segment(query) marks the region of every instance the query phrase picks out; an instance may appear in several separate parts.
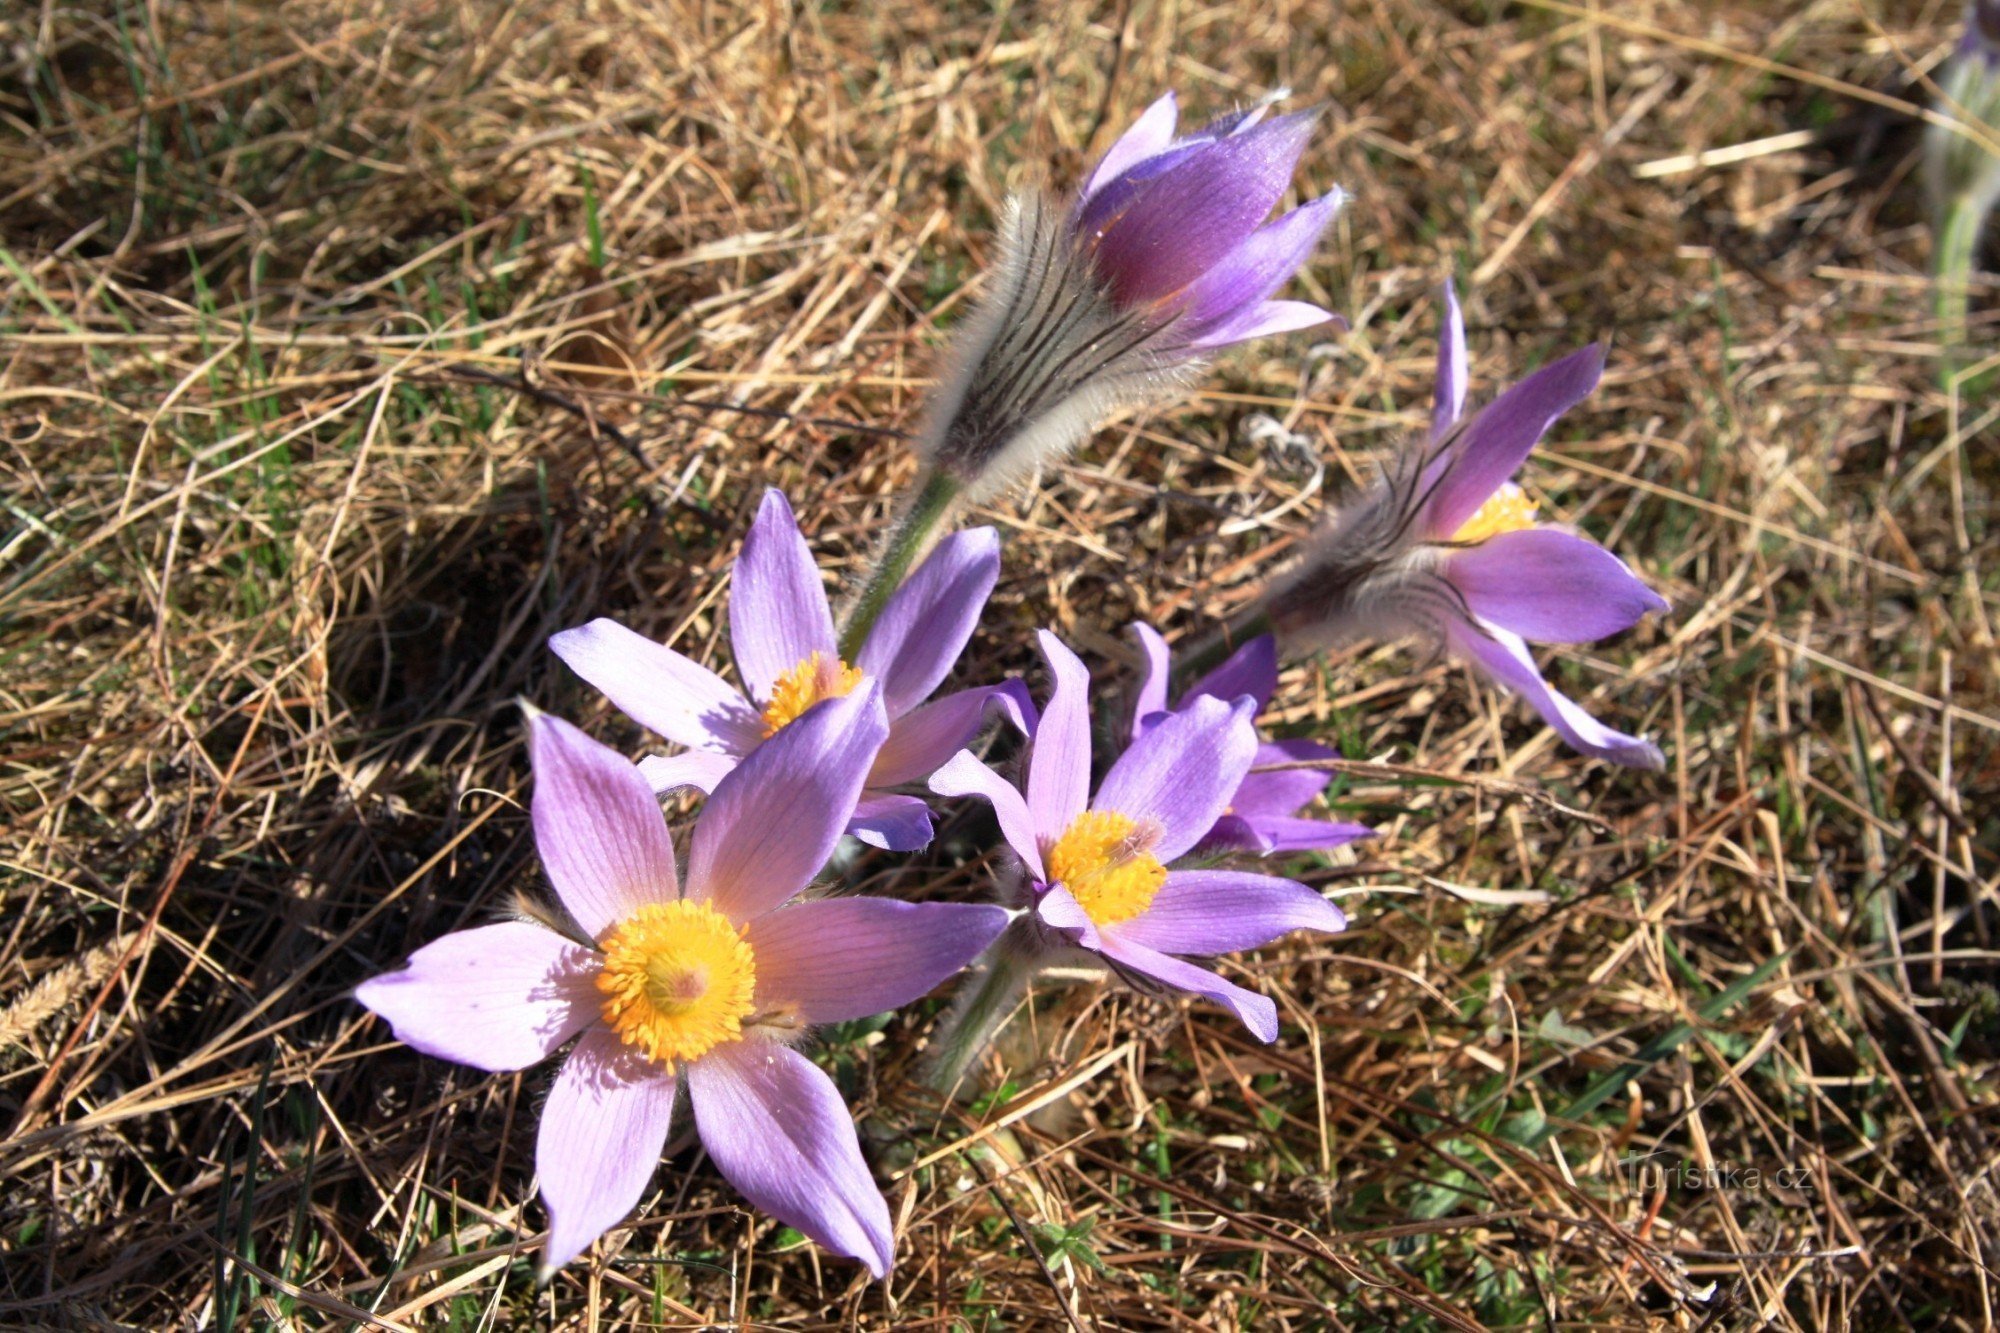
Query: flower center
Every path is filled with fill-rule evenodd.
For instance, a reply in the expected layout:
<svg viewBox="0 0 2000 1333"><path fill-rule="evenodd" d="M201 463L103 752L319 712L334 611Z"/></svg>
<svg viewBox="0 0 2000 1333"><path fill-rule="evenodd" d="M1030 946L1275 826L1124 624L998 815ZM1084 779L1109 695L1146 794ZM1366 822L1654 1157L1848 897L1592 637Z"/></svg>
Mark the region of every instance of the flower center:
<svg viewBox="0 0 2000 1333"><path fill-rule="evenodd" d="M1450 538L1453 544L1474 545L1505 533L1533 528L1537 518L1535 505L1517 484L1507 483L1498 490Z"/></svg>
<svg viewBox="0 0 2000 1333"><path fill-rule="evenodd" d="M1064 885L1095 924L1101 927L1128 920L1147 910L1163 884L1167 871L1151 851L1164 831L1154 820L1139 821L1113 811L1088 811L1078 816L1046 853L1046 867L1051 881Z"/></svg>
<svg viewBox="0 0 2000 1333"><path fill-rule="evenodd" d="M756 975L753 952L738 927L708 904L681 900L644 906L619 923L603 940L604 965L595 982L603 996L602 1017L623 1042L670 1066L700 1056L714 1046L741 1036L742 1020L752 1013Z"/></svg>
<svg viewBox="0 0 2000 1333"><path fill-rule="evenodd" d="M816 651L780 676L773 686L770 698L762 713L764 737L768 739L820 701L847 696L864 681L864 673L836 656Z"/></svg>

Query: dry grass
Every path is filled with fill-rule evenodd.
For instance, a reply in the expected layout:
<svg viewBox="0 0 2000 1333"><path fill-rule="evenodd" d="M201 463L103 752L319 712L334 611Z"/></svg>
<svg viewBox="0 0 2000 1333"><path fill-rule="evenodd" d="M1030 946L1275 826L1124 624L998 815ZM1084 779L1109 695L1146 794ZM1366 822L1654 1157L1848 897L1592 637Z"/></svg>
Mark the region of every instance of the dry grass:
<svg viewBox="0 0 2000 1333"><path fill-rule="evenodd" d="M1977 1326L1994 1322L1997 889L1993 400L1939 390L1910 119L1894 108L1951 41L1957 4L1415 0L1079 9L298 0L274 6L45 2L0 17L0 392L5 500L0 881L0 1318L52 1327L670 1325L1131 1328ZM1190 634L1240 603L1319 502L1425 419L1438 278L1466 278L1479 394L1565 347L1612 338L1607 386L1550 441L1529 479L1551 508L1627 553L1676 603L1672 619L1564 659L1559 675L1613 720L1666 741L1665 776L1582 765L1519 708L1401 650L1363 651L1288 675L1281 724L1366 759L1337 800L1385 829L1363 864L1300 869L1354 891L1355 931L1241 960L1292 1020L1277 1048L1259 1048L1219 1013L1089 989L1052 990L1036 1018L1044 1041L977 1110L943 1113L910 1090L935 1005L828 1035L822 1051L870 1123L902 1250L888 1289L777 1235L683 1145L631 1227L536 1292L531 1131L546 1072L496 1079L416 1057L346 995L415 945L492 912L532 876L515 697L528 695L637 750L642 738L556 667L543 638L600 612L714 654L727 565L760 490L782 485L845 580L913 468L893 430L911 424L940 330L965 308L1010 184L1074 180L1088 153L1163 84L1200 114L1286 83L1334 108L1302 179L1355 197L1305 286L1355 322L1324 354L1301 336L1232 355L1189 409L1113 427L1036 490L983 515L1008 537L1006 575L965 677L1036 668L1024 630L1050 623L1128 684L1127 618ZM963 828L928 861L864 855L846 879L908 896L979 892ZM1662 1184L1616 1164L1650 1151L1689 1171ZM1763 1177L1695 1190L1684 1176L1710 1163ZM1268 449L1255 414L1275 416L1306 448ZM1532 779L1583 819L1489 778ZM1547 898L1466 902L1448 884Z"/></svg>

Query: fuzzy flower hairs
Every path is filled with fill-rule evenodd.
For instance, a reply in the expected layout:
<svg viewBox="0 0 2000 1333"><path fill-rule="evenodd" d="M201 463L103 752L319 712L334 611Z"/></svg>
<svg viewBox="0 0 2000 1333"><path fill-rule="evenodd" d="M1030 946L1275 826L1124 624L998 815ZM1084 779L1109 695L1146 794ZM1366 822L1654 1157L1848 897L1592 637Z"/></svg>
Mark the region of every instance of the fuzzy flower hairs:
<svg viewBox="0 0 2000 1333"><path fill-rule="evenodd" d="M1534 503L1511 478L1555 420L1595 390L1603 368L1603 348L1585 347L1527 377L1472 416L1465 416L1467 350L1456 293L1446 288L1432 432L1395 461L1377 483L1322 524L1297 562L1264 598L1263 612L1286 647L1314 647L1355 637L1423 636L1523 698L1576 750L1617 764L1658 770L1664 759L1654 743L1612 730L1546 683L1528 650L1527 642L1581 643L1608 637L1669 606L1618 558L1582 534L1539 520Z"/></svg>

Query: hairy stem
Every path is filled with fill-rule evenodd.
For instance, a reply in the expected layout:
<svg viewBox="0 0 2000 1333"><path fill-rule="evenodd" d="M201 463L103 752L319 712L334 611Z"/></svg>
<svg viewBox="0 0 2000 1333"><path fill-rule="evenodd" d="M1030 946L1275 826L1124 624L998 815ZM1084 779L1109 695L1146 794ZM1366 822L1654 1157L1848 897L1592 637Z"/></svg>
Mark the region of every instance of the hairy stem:
<svg viewBox="0 0 2000 1333"><path fill-rule="evenodd" d="M920 557L929 549L936 533L947 518L960 491L960 485L941 471L930 471L912 504L898 521L856 601L841 635L839 647L843 660L854 661L873 626L891 597Z"/></svg>
<svg viewBox="0 0 2000 1333"><path fill-rule="evenodd" d="M1040 956L1030 938L1026 917L1013 922L988 950L985 967L962 985L936 1037L924 1083L949 1097L957 1095L978 1059L985 1053L1039 970Z"/></svg>
<svg viewBox="0 0 2000 1333"><path fill-rule="evenodd" d="M1966 344L1970 283L1976 260L1982 217L1971 196L1962 193L1948 206L1937 240L1934 258L1934 275L1936 284L1935 307L1944 353L1940 375L1947 390L1958 368L1959 357Z"/></svg>

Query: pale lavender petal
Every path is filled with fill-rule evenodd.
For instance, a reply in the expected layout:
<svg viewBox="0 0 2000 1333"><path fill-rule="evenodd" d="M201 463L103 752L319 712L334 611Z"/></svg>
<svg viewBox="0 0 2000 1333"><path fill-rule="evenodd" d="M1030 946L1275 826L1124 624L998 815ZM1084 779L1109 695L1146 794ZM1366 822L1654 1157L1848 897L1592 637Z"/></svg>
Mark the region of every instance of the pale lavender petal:
<svg viewBox="0 0 2000 1333"><path fill-rule="evenodd" d="M404 968L371 979L356 988L355 999L389 1023L398 1040L428 1055L492 1072L519 1070L544 1059L598 1016L595 954L538 924L510 921L448 934L412 954Z"/></svg>
<svg viewBox="0 0 2000 1333"><path fill-rule="evenodd" d="M777 907L802 889L825 864L854 811L868 771L888 731L878 682L870 681L851 694L819 703L753 750L717 787L701 811L689 844L687 896L711 904L739 924Z"/></svg>
<svg viewBox="0 0 2000 1333"><path fill-rule="evenodd" d="M1309 111L1275 119L1250 130L1205 145L1147 181L1109 219L1096 207L1113 193L1105 190L1085 212L1081 225L1086 236L1095 238L1098 269L1121 305L1142 304L1175 295L1238 249L1266 218L1287 187L1316 115Z"/></svg>
<svg viewBox="0 0 2000 1333"><path fill-rule="evenodd" d="M1236 821L1246 827L1255 843L1254 850L1264 855L1334 849L1365 838L1376 836L1374 829L1358 823L1334 822L1275 815L1232 816L1218 821L1217 829Z"/></svg>
<svg viewBox="0 0 2000 1333"><path fill-rule="evenodd" d="M746 929L757 967L756 1002L761 1006L793 1007L808 1024L843 1022L893 1010L921 998L976 958L1006 926L1009 914L997 906L953 903L910 903L881 898L853 897L791 904L759 918Z"/></svg>
<svg viewBox="0 0 2000 1333"><path fill-rule="evenodd" d="M1186 316L1196 337L1271 298L1310 257L1324 231L1344 201L1344 193L1337 189L1297 208L1251 234L1238 249L1195 280L1187 290Z"/></svg>
<svg viewBox="0 0 2000 1333"><path fill-rule="evenodd" d="M1444 563L1445 578L1460 592L1475 615L1536 642L1587 643L1627 630L1648 612L1664 612L1669 604L1642 583L1625 563L1596 543L1570 532L1544 527L1501 533L1469 549L1453 552Z"/></svg>
<svg viewBox="0 0 2000 1333"><path fill-rule="evenodd" d="M1136 621L1130 628L1138 641L1145 663L1145 672L1135 702L1130 738L1137 741L1168 707L1171 674L1169 649L1161 635L1150 626Z"/></svg>
<svg viewBox="0 0 2000 1333"><path fill-rule="evenodd" d="M868 783L872 787L887 787L925 780L959 750L965 748L982 728L990 711L1008 715L1025 734L1029 730L1020 711L1020 701L1025 692L1017 681L995 686L979 687L946 695L892 721L889 738L878 755Z"/></svg>
<svg viewBox="0 0 2000 1333"><path fill-rule="evenodd" d="M1036 826L1023 796L1015 787L967 751L961 751L933 774L929 785L934 792L947 797L977 796L987 800L992 807L1004 838L1036 878L1043 878L1044 872Z"/></svg>
<svg viewBox="0 0 2000 1333"><path fill-rule="evenodd" d="M687 1073L699 1136L724 1176L755 1206L833 1252L861 1260L877 1278L886 1277L894 1259L893 1229L887 1206L860 1153L854 1120L830 1078L802 1055L773 1041L745 1040L718 1047L689 1065Z"/></svg>
<svg viewBox="0 0 2000 1333"><path fill-rule="evenodd" d="M949 673L973 633L1000 569L999 539L991 527L960 531L945 538L891 596L860 650L855 665L883 682L885 706L892 721L899 719L926 700Z"/></svg>
<svg viewBox="0 0 2000 1333"><path fill-rule="evenodd" d="M705 793L713 791L716 784L741 761L738 755L691 750L675 756L649 756L640 760L637 766L640 774L656 794L663 794L686 787L693 787Z"/></svg>
<svg viewBox="0 0 2000 1333"><path fill-rule="evenodd" d="M1026 796L1036 832L1058 838L1087 806L1091 763L1088 672L1078 657L1050 631L1037 632L1054 680L1052 695L1035 731L1029 763Z"/></svg>
<svg viewBox="0 0 2000 1333"><path fill-rule="evenodd" d="M1214 973L1108 932L1103 939L1101 952L1121 965L1173 988L1221 1003L1238 1016L1258 1039L1267 1042L1275 1041L1278 1031L1276 1006L1269 998L1235 985Z"/></svg>
<svg viewBox="0 0 2000 1333"><path fill-rule="evenodd" d="M1468 355L1463 318L1453 283L1448 280L1443 287L1444 310L1435 383L1433 429L1434 437L1440 437L1461 416L1467 389Z"/></svg>
<svg viewBox="0 0 2000 1333"><path fill-rule="evenodd" d="M606 1027L589 1031L567 1058L542 1110L536 1149L536 1167L542 1196L552 1218L542 1267L545 1275L571 1260L606 1230L622 1222L642 1198L660 1160L670 1126L677 1080L669 1071L624 1044Z"/></svg>
<svg viewBox="0 0 2000 1333"><path fill-rule="evenodd" d="M1572 747L1586 754L1629 767L1657 770L1664 767L1664 757L1659 748L1651 742L1612 730L1593 719L1579 706L1547 685L1521 637L1497 625L1453 626L1446 634L1451 645L1499 683L1520 694Z"/></svg>
<svg viewBox="0 0 2000 1333"><path fill-rule="evenodd" d="M738 754L755 745L762 734L759 714L739 693L708 668L609 619L601 618L552 636L548 645L568 666L634 721L678 744Z"/></svg>
<svg viewBox="0 0 2000 1333"><path fill-rule="evenodd" d="M1565 357L1512 386L1463 426L1461 436L1425 479L1436 483L1424 511L1425 536L1448 541L1518 469L1553 422L1594 390L1604 367L1605 349L1596 344Z"/></svg>
<svg viewBox="0 0 2000 1333"><path fill-rule="evenodd" d="M1097 950L1102 942L1099 931L1091 917L1066 887L1058 884L1050 887L1035 904L1034 911L1043 923L1071 942L1087 949Z"/></svg>
<svg viewBox="0 0 2000 1333"><path fill-rule="evenodd" d="M837 655L835 634L826 594L811 553L783 493L768 489L734 566L729 608L729 625L737 669L754 699L767 702L777 678L818 651L830 657Z"/></svg>
<svg viewBox="0 0 2000 1333"><path fill-rule="evenodd" d="M593 939L643 905L674 900L679 894L673 843L655 793L630 761L565 722L537 710L530 713L530 755L534 778L531 815L537 849L551 882L574 921Z"/></svg>
<svg viewBox="0 0 2000 1333"><path fill-rule="evenodd" d="M1303 884L1277 877L1218 870L1173 870L1145 912L1107 929L1114 938L1170 954L1216 955L1261 947L1295 930L1338 931L1345 929L1346 917L1337 907Z"/></svg>
<svg viewBox="0 0 2000 1333"><path fill-rule="evenodd" d="M1262 743L1256 752L1251 771L1246 775L1230 802L1231 812L1246 815L1290 815L1314 800L1332 780L1333 772L1327 769L1294 768L1263 772L1256 769L1304 761L1322 761L1338 757L1335 752L1315 742L1298 739Z"/></svg>
<svg viewBox="0 0 2000 1333"><path fill-rule="evenodd" d="M1106 184L1124 173L1140 162L1167 149L1172 142L1177 120L1177 101L1175 93L1169 91L1156 100L1113 144L1099 161L1080 192L1079 203L1086 201Z"/></svg>
<svg viewBox="0 0 2000 1333"><path fill-rule="evenodd" d="M1248 308L1230 318L1210 327L1188 341L1187 346L1196 351L1212 350L1237 343L1329 324L1342 331L1349 327L1346 318L1310 303L1292 300L1269 300Z"/></svg>
<svg viewBox="0 0 2000 1333"><path fill-rule="evenodd" d="M905 852L918 850L928 845L933 835L929 809L926 803L918 797L893 793L863 794L847 824L846 832L868 845L892 851Z"/></svg>
<svg viewBox="0 0 2000 1333"><path fill-rule="evenodd" d="M1277 687L1278 667L1275 637L1269 634L1262 634L1243 644L1225 661L1189 688L1181 701L1183 707L1196 698L1206 696L1232 703L1241 696L1250 696L1260 711L1268 704Z"/></svg>
<svg viewBox="0 0 2000 1333"><path fill-rule="evenodd" d="M1092 807L1120 813L1137 820L1156 820L1163 831L1152 853L1165 863L1191 849L1222 814L1253 762L1257 748L1253 704L1246 699L1234 705L1206 696L1167 717L1125 751L1105 777Z"/></svg>

